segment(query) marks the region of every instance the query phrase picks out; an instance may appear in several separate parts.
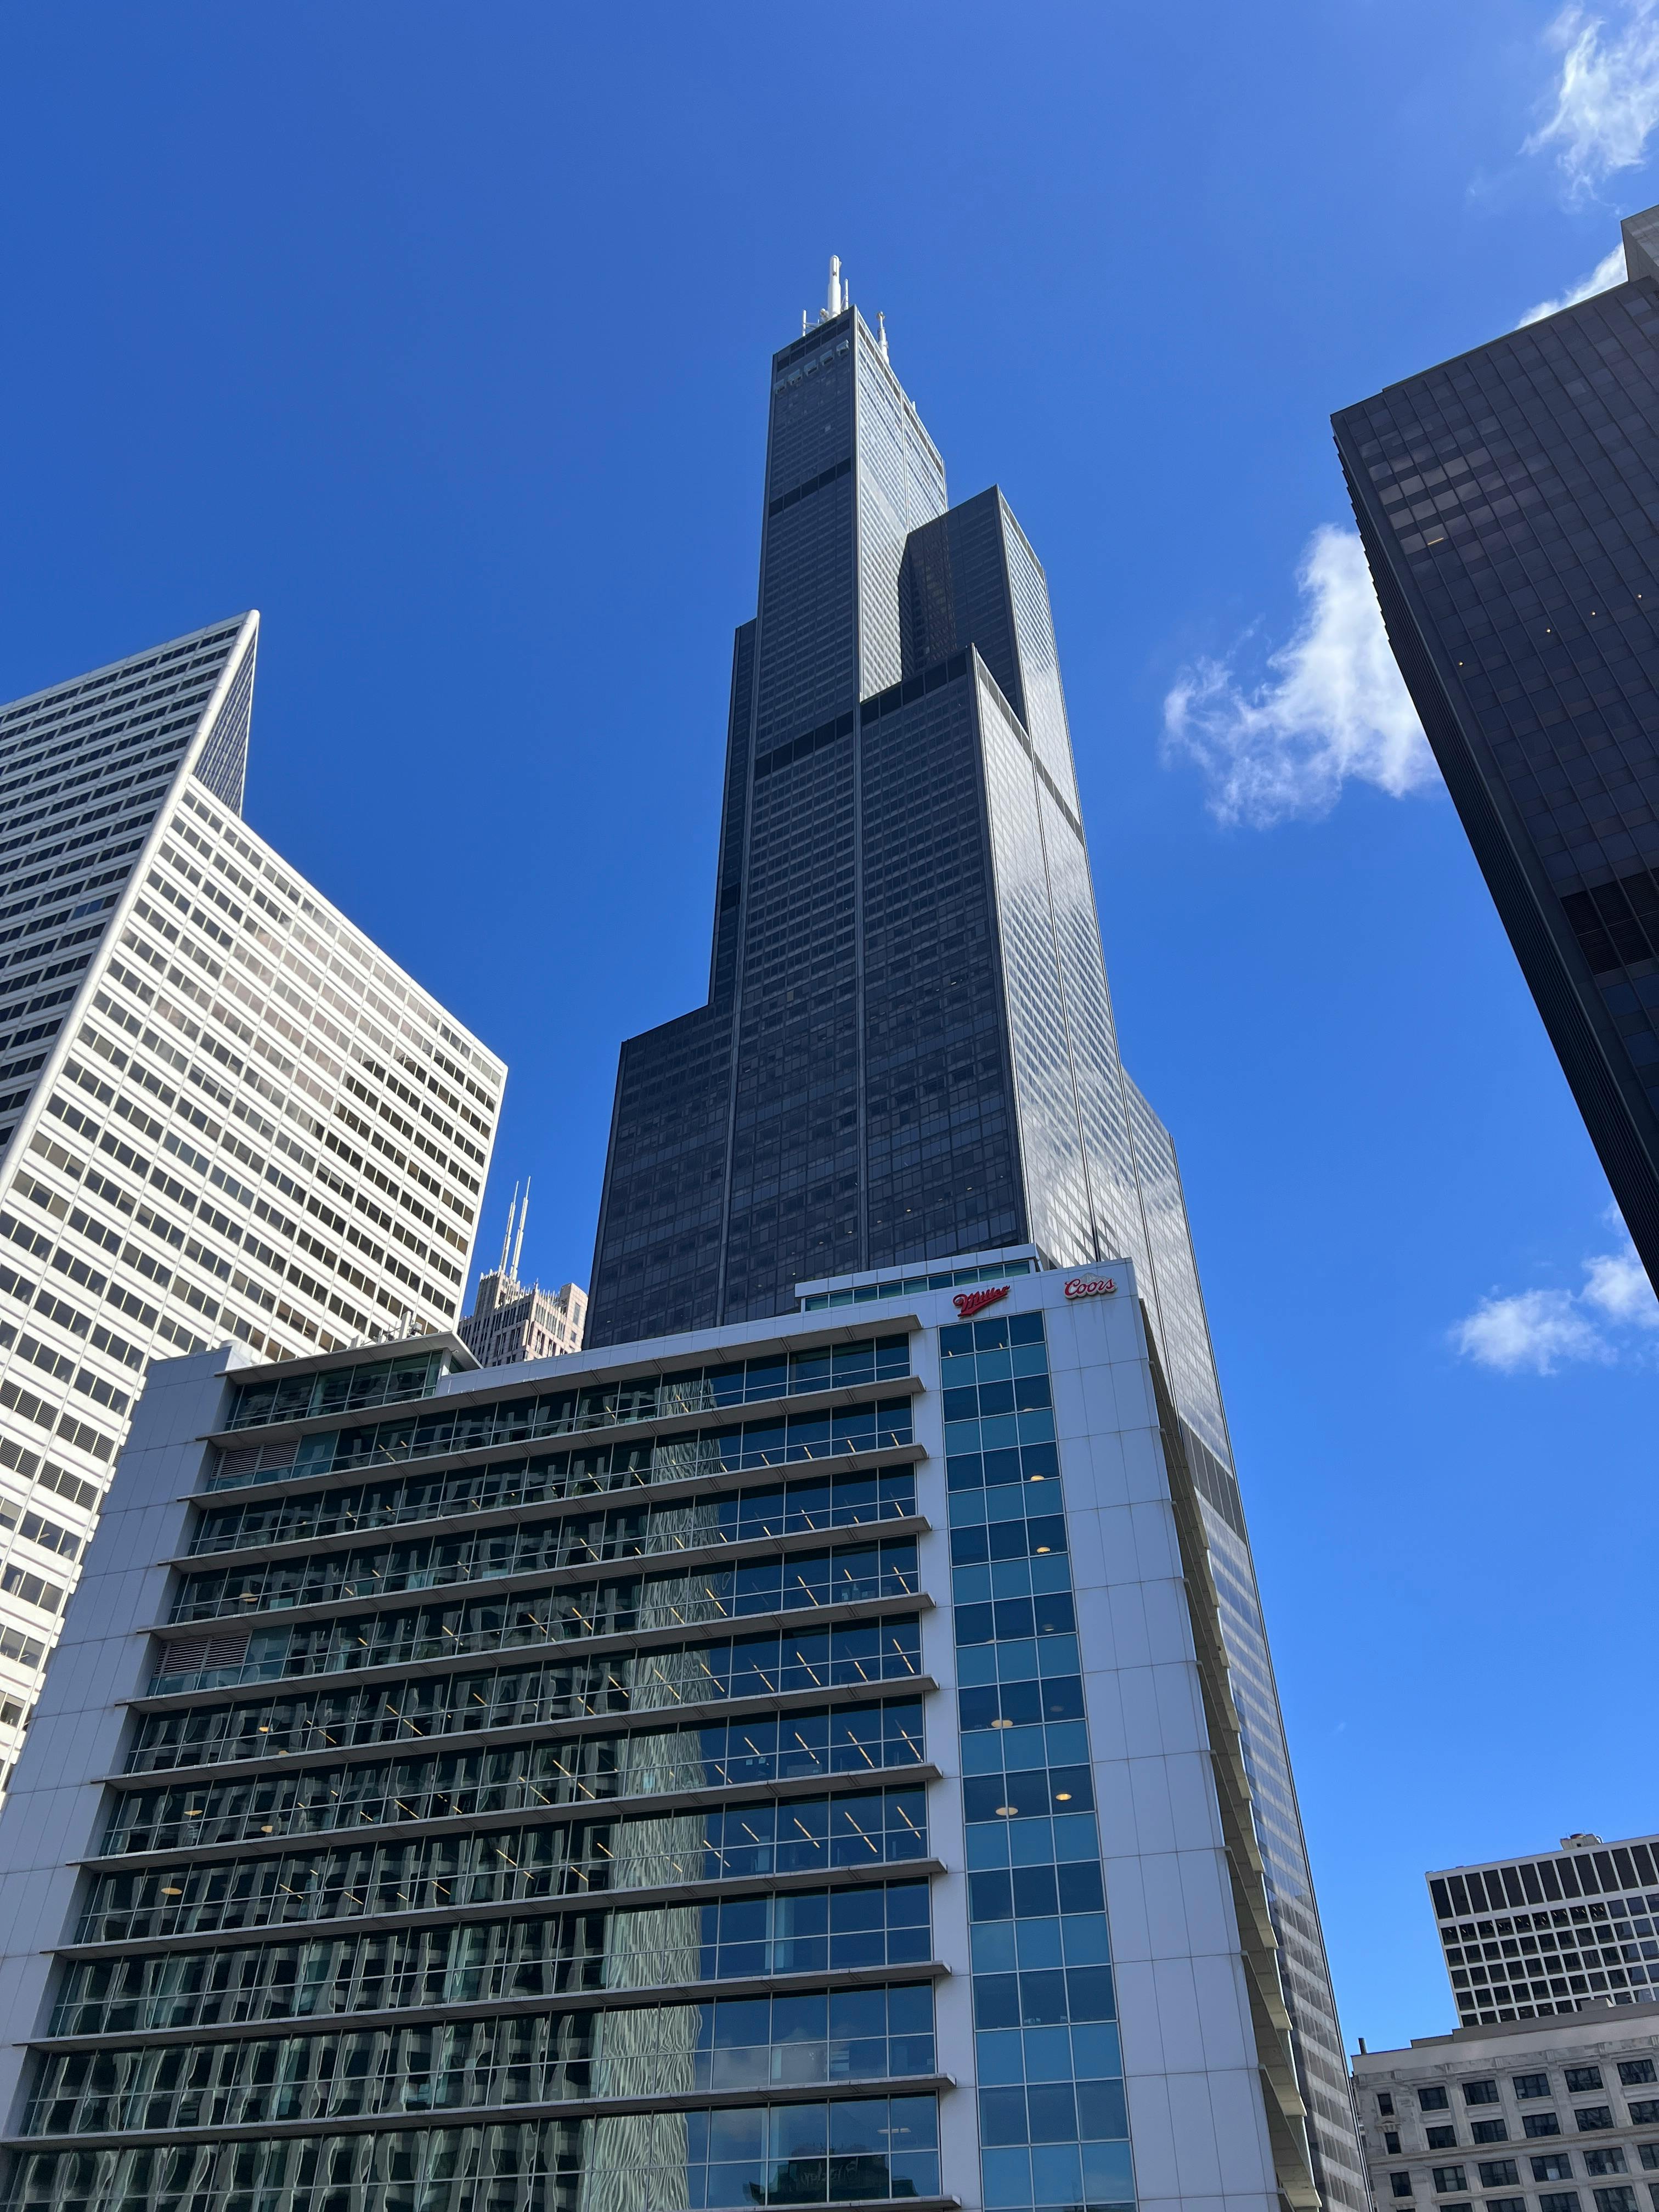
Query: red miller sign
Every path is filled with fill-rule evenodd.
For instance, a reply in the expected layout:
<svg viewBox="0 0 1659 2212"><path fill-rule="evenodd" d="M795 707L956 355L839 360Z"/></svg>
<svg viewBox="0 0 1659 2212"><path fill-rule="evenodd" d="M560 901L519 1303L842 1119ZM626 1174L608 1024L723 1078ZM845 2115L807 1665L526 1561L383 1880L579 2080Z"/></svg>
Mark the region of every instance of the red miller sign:
<svg viewBox="0 0 1659 2212"><path fill-rule="evenodd" d="M1064 1285L1064 1295L1070 1300L1115 1294L1117 1287L1114 1279L1108 1277L1079 1277L1068 1279Z"/></svg>
<svg viewBox="0 0 1659 2212"><path fill-rule="evenodd" d="M961 1292L953 1297L952 1303L960 1316L966 1319L1009 1296L1010 1285L1004 1285Z"/></svg>

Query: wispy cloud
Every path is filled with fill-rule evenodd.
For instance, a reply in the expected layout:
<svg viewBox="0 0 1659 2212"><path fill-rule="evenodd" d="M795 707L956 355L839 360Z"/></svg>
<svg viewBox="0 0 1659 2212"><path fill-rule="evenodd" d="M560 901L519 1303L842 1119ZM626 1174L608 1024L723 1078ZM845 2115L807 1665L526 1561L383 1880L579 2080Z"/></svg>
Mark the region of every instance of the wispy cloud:
<svg viewBox="0 0 1659 2212"><path fill-rule="evenodd" d="M1237 678L1232 660L1203 659L1183 671L1164 700L1164 758L1195 761L1207 781L1210 809L1222 822L1265 827L1293 817L1322 815L1334 806L1346 781L1358 778L1399 798L1437 781L1437 770L1391 653L1358 534L1323 525L1310 540L1297 574L1304 611L1294 635L1267 657L1267 679L1248 690Z"/></svg>
<svg viewBox="0 0 1659 2212"><path fill-rule="evenodd" d="M1587 1362L1611 1364L1632 1356L1649 1358L1652 1351L1643 1336L1659 1328L1659 1304L1633 1247L1627 1241L1616 1251L1595 1255L1583 1261L1584 1283L1582 1290L1541 1289L1484 1298L1450 1333L1453 1345L1465 1357L1500 1372L1549 1375L1565 1363ZM1616 1212L1609 1218L1621 1230Z"/></svg>
<svg viewBox="0 0 1659 2212"><path fill-rule="evenodd" d="M1614 246L1589 275L1561 296L1538 303L1520 319L1518 328L1546 318L1626 280L1626 268L1623 243Z"/></svg>
<svg viewBox="0 0 1659 2212"><path fill-rule="evenodd" d="M1525 143L1524 152L1553 151L1572 199L1588 199L1612 174L1641 166L1659 118L1659 0L1621 0L1609 28L1608 16L1589 13L1575 0L1551 23L1546 39L1561 56L1553 113Z"/></svg>

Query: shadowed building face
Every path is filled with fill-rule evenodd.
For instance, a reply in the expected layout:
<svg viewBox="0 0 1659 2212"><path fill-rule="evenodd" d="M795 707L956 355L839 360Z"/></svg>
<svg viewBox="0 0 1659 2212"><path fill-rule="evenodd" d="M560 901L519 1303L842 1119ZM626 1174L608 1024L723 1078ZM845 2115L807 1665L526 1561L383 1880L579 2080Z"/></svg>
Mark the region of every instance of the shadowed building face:
<svg viewBox="0 0 1659 2212"><path fill-rule="evenodd" d="M1628 282L1380 392L1334 417L1336 438L1392 646L1437 761L1638 1252L1659 1281L1659 209L1624 223Z"/></svg>

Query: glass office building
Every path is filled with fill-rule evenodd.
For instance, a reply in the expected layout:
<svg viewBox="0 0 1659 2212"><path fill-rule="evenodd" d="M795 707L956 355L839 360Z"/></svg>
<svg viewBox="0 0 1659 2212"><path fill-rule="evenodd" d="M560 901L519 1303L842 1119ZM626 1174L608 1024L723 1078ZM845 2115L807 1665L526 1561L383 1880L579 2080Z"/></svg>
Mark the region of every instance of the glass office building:
<svg viewBox="0 0 1659 2212"><path fill-rule="evenodd" d="M1290 2021L1295 2078L1316 2183L1336 2205L1365 2203L1340 2037L1176 1163L1167 1130L1121 1065L1044 570L999 489L949 506L943 462L878 338L850 303L834 299L817 325L773 356L757 614L736 632L708 1004L623 1047L586 1336L595 1346L776 1316L843 1276L869 1299L888 1284L941 1286L973 1273L963 1260L1030 1246L1045 1265L1132 1260L1218 1589L1219 1648L1244 1748L1242 1814L1270 1900L1262 1968Z"/></svg>
<svg viewBox="0 0 1659 2212"><path fill-rule="evenodd" d="M1221 1650L1229 1566L1203 1538L1205 1502L1152 1356L1132 1264L1049 1270L1029 1245L941 1285L828 1280L793 1314L491 1371L447 1335L269 1365L232 1346L153 1370L0 1826L0 2102L6 2212L699 2212L852 2203L1056 2212L1317 2207L1251 1802L1237 1674Z"/></svg>
<svg viewBox="0 0 1659 2212"><path fill-rule="evenodd" d="M1627 282L1384 390L1334 417L1336 439L1391 643L1436 757L1638 1250L1659 1283L1659 208L1624 222Z"/></svg>
<svg viewBox="0 0 1659 2212"><path fill-rule="evenodd" d="M233 1338L272 1359L450 1326L458 1316L506 1069L259 837L241 817L259 625L249 613L0 708L0 1784L14 1757L149 1364Z"/></svg>

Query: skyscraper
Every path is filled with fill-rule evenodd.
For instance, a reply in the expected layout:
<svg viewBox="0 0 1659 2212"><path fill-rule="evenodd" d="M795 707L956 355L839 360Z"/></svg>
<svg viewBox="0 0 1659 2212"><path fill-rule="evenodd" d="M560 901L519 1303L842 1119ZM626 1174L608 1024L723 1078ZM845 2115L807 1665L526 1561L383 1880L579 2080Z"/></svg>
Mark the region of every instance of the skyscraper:
<svg viewBox="0 0 1659 2212"><path fill-rule="evenodd" d="M574 1283L564 1284L556 1293L543 1290L538 1280L526 1287L519 1275L531 1189L526 1181L522 1206L515 1186L498 1266L480 1275L473 1310L459 1325L460 1340L481 1366L503 1365L576 1352L581 1346L586 1302L586 1291Z"/></svg>
<svg viewBox="0 0 1659 2212"><path fill-rule="evenodd" d="M1638 1250L1659 1284L1659 208L1623 223L1627 281L1394 386L1333 417L1337 443L1391 644L1447 785Z"/></svg>
<svg viewBox="0 0 1659 2212"><path fill-rule="evenodd" d="M0 1779L9 1765L148 1364L234 1336L266 1357L284 1358L450 1326L459 1310L505 1069L276 854L240 818L258 628L251 613L0 708Z"/></svg>
<svg viewBox="0 0 1659 2212"><path fill-rule="evenodd" d="M1194 1538L1215 1561L1219 1650L1243 1735L1251 1854L1260 1846L1316 2179L1332 2203L1364 2203L1344 2056L1177 1168L1168 1133L1121 1066L1044 572L999 489L949 507L943 462L875 335L833 279L820 322L773 356L757 614L735 634L708 1001L623 1047L585 1338L590 1347L791 1311L800 1285L845 1276L865 1299L953 1279L949 1261L1029 1245L1050 1267L1130 1257L1198 1500Z"/></svg>

